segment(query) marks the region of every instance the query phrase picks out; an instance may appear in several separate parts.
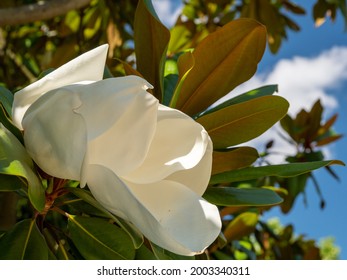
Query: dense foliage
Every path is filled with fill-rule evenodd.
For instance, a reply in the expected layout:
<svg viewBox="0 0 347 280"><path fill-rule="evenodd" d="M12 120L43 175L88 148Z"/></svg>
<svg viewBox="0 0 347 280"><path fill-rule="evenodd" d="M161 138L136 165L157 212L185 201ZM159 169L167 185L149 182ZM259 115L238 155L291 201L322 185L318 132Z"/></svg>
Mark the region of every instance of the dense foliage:
<svg viewBox="0 0 347 280"><path fill-rule="evenodd" d="M277 94L277 85L266 85L232 98L212 108L212 104L252 77L267 45L274 54L278 51L288 30L300 31L300 27L290 18L292 14L304 15L307 11L290 1L278 0L233 1L229 0L187 1L175 25L169 30L159 20L149 0L135 1L92 0L87 6L50 19L11 25L4 23L0 30L0 122L0 181L0 208L1 212L0 229L3 233L0 239L0 259L179 259L183 257L164 250L146 239L132 224L110 213L85 189L79 188L79 182L50 177L41 172L26 153L22 133L12 122L13 93L77 56L101 44L108 43L109 49L104 78L128 75L142 76L155 87L150 91L161 103L184 112L204 127L211 137L214 145L212 175L204 198L219 207L223 227L219 238L202 254L194 257L214 259L319 259L323 256L316 241L295 236L291 225L276 230L262 219L262 213L273 207L280 207L284 213L291 211L295 199L304 193L309 180L313 182L319 194L319 185L312 170L324 167L333 177L338 178L330 165L343 163L337 160L326 160L321 148L341 138L333 129L337 114L326 121L322 120L323 107L318 99L310 111L301 111L294 118L286 115L289 103ZM271 165L266 158L272 154L272 142L265 143L262 152L242 144L259 136L279 121L289 144L296 147L297 153L290 156L280 165ZM327 15L333 20L339 11L347 19L346 1L334 1L318 0L312 12L315 23L320 24ZM3 1L0 5L2 9L17 5L32 4L36 1ZM324 207L324 197L320 206Z"/></svg>

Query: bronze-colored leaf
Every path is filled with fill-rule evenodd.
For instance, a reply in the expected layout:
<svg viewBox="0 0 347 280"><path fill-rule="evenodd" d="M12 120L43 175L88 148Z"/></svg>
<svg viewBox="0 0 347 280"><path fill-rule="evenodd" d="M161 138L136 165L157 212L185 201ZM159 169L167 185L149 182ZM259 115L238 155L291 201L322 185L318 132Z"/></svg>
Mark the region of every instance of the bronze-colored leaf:
<svg viewBox="0 0 347 280"><path fill-rule="evenodd" d="M263 54L265 48L266 36L266 32L264 26L252 19L240 19L231 22L214 32L208 35L196 48L193 52L195 60L195 64L193 68L189 73L182 87L177 103L177 108L192 116L204 110L217 100L224 96L237 86L252 77Z"/></svg>

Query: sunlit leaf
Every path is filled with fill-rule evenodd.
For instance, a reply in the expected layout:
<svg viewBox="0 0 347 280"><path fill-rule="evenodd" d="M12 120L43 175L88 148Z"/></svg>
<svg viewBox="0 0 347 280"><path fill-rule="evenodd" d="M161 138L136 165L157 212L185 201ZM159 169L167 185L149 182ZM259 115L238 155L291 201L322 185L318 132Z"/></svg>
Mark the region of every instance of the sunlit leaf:
<svg viewBox="0 0 347 280"><path fill-rule="evenodd" d="M135 15L134 28L134 37L136 60L137 69L143 76L146 80L154 86L154 95L160 100L162 100L164 67L166 52L170 36L170 32L160 21L154 9L150 0L138 1L138 4Z"/></svg>
<svg viewBox="0 0 347 280"><path fill-rule="evenodd" d="M168 52L171 53L175 53L186 50L186 49L190 47L191 43L191 39L193 35L192 32L189 27L189 23L182 24L176 25L170 30L171 36L168 48ZM194 28L195 26L191 27Z"/></svg>
<svg viewBox="0 0 347 280"><path fill-rule="evenodd" d="M271 95L278 91L278 86L276 85L267 85L269 86L265 86L255 89L251 90L247 92L234 97L216 106L214 106L210 108L203 113L203 115L211 113L232 105L248 101L259 97Z"/></svg>
<svg viewBox="0 0 347 280"><path fill-rule="evenodd" d="M177 84L170 102L170 107L175 108L179 97L180 96L182 87L189 73L193 68L195 64L195 60L194 57L191 52L186 52L180 56L177 62L178 72L179 75L178 78Z"/></svg>
<svg viewBox="0 0 347 280"><path fill-rule="evenodd" d="M212 174L222 173L227 171L246 167L251 165L259 156L257 150L253 148L249 147L239 147L234 149L223 151L213 151L213 157Z"/></svg>
<svg viewBox="0 0 347 280"><path fill-rule="evenodd" d="M45 191L40 180L34 170L34 166L32 161L26 150L13 134L3 126L0 123L0 173L5 175L18 176L26 180L28 184L28 192L29 198L34 207L39 211L43 210L45 203Z"/></svg>
<svg viewBox="0 0 347 280"><path fill-rule="evenodd" d="M222 173L211 176L210 184L215 184L229 182L233 182L250 180L260 178L267 176L289 177L296 176L303 174L322 167L335 164L340 165L345 165L344 163L338 160L330 160L326 161L310 162L297 163L274 165L269 166L253 167L249 167L245 168Z"/></svg>
<svg viewBox="0 0 347 280"><path fill-rule="evenodd" d="M14 228L4 234L0 239L0 259L15 260L48 260L48 248L45 241L36 224L35 220L30 219L26 219L19 222L14 226Z"/></svg>
<svg viewBox="0 0 347 280"><path fill-rule="evenodd" d="M83 217L68 215L68 225L71 236L71 238L78 249L85 259L93 260L100 259L102 260L107 259L116 259L120 260L133 259L135 256L135 249L129 236L120 228L104 220L97 218Z"/></svg>
<svg viewBox="0 0 347 280"><path fill-rule="evenodd" d="M83 22L84 28L83 30L84 36L87 40L92 38L100 29L101 24L102 20L102 16L106 16L101 14L97 6L94 6L87 11L83 18Z"/></svg>
<svg viewBox="0 0 347 280"><path fill-rule="evenodd" d="M330 129L336 121L338 116L338 114L336 114L334 115L325 122L320 129L319 132L318 136L324 134L328 131L330 130Z"/></svg>
<svg viewBox="0 0 347 280"><path fill-rule="evenodd" d="M234 240L238 240L244 236L245 236L253 232L258 221L258 214L250 212L244 212L239 215L230 222L226 229L225 228L224 234L228 241Z"/></svg>
<svg viewBox="0 0 347 280"><path fill-rule="evenodd" d="M210 34L203 40L198 45L193 52L195 63L194 67L189 73L182 87L177 103L177 108L190 115L196 114L206 109L213 103L228 93L238 85L252 77L263 54L265 48L266 38L266 32L264 26L253 20L249 19L240 19L231 22L225 25L216 31Z"/></svg>
<svg viewBox="0 0 347 280"><path fill-rule="evenodd" d="M241 103L229 106L218 111L202 116L196 120L205 127L212 139L215 149L221 149L236 145L253 139L263 133L271 127L286 114L289 106L288 102L284 98L277 96L264 96Z"/></svg>
<svg viewBox="0 0 347 280"><path fill-rule="evenodd" d="M263 188L244 188L222 187L209 187L203 196L206 200L216 205L223 206L262 206L275 205L280 203L283 201L281 197L273 191L269 189Z"/></svg>

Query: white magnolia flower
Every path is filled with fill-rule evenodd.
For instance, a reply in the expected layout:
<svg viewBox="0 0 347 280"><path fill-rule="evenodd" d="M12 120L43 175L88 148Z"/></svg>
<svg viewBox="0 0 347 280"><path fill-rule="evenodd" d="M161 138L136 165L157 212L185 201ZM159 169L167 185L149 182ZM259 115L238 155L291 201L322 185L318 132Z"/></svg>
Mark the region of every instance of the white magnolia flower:
<svg viewBox="0 0 347 280"><path fill-rule="evenodd" d="M206 189L210 177L212 158L212 143L204 128L182 112L160 105L157 100L145 90L152 86L140 77L132 76L102 80L108 45L103 45L71 61L15 94L13 108L13 119L16 125L24 131L25 145L29 153L42 170L55 177L80 181L82 188L86 183L96 199L111 212L133 223L149 239L163 248L182 255L193 255L200 252L213 242L220 232L221 224L218 208L200 197Z"/></svg>

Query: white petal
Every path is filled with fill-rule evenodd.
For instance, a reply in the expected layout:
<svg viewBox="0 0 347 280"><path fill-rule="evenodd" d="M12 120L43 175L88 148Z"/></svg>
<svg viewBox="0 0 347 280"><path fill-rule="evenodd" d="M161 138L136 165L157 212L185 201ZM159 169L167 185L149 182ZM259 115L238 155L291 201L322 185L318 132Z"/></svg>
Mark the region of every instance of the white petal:
<svg viewBox="0 0 347 280"><path fill-rule="evenodd" d="M79 180L87 143L87 135L83 119L79 115L74 113L73 109L81 105L78 95L73 92L69 87L65 87L49 92L36 101L27 111L23 119L24 135L25 146L30 155L43 171L53 176L66 179Z"/></svg>
<svg viewBox="0 0 347 280"><path fill-rule="evenodd" d="M170 181L162 181L156 184L144 185L126 184L119 179L112 171L103 166L89 165L87 181L90 189L97 200L106 208L113 213L130 221L151 241L164 248L175 253L183 255L193 255L201 252L215 240L219 233L221 228L221 221L217 207L207 202L184 186L178 183Z"/></svg>
<svg viewBox="0 0 347 280"><path fill-rule="evenodd" d="M135 183L149 183L161 180L177 171L190 169L194 167L200 162L204 155L207 147L211 140L203 127L188 116L181 112L161 105L159 105L157 129L145 160L141 166L136 170L124 176L128 180Z"/></svg>
<svg viewBox="0 0 347 280"><path fill-rule="evenodd" d="M88 134L88 164L100 164L106 166L119 175L121 175L138 167L143 161L146 155L153 137L156 127L158 100L146 91L147 87L151 87L144 79L134 76L128 76L126 77L107 79L87 85L75 85L75 91L79 91L82 104L75 112L81 115L85 122Z"/></svg>
<svg viewBox="0 0 347 280"><path fill-rule="evenodd" d="M186 186L199 195L203 195L207 187L211 176L212 164L212 154L213 150L212 146L212 142L213 141L209 140L207 148L203 157L197 165L190 169L182 170L174 173L168 176L166 180L178 182Z"/></svg>
<svg viewBox="0 0 347 280"><path fill-rule="evenodd" d="M37 100L41 96L47 92L60 87L75 83L86 81L97 81L102 79L108 47L108 45L102 45L70 61L34 83L15 93L14 97L13 110L12 114L14 123L18 128L22 129L22 119L29 106Z"/></svg>

